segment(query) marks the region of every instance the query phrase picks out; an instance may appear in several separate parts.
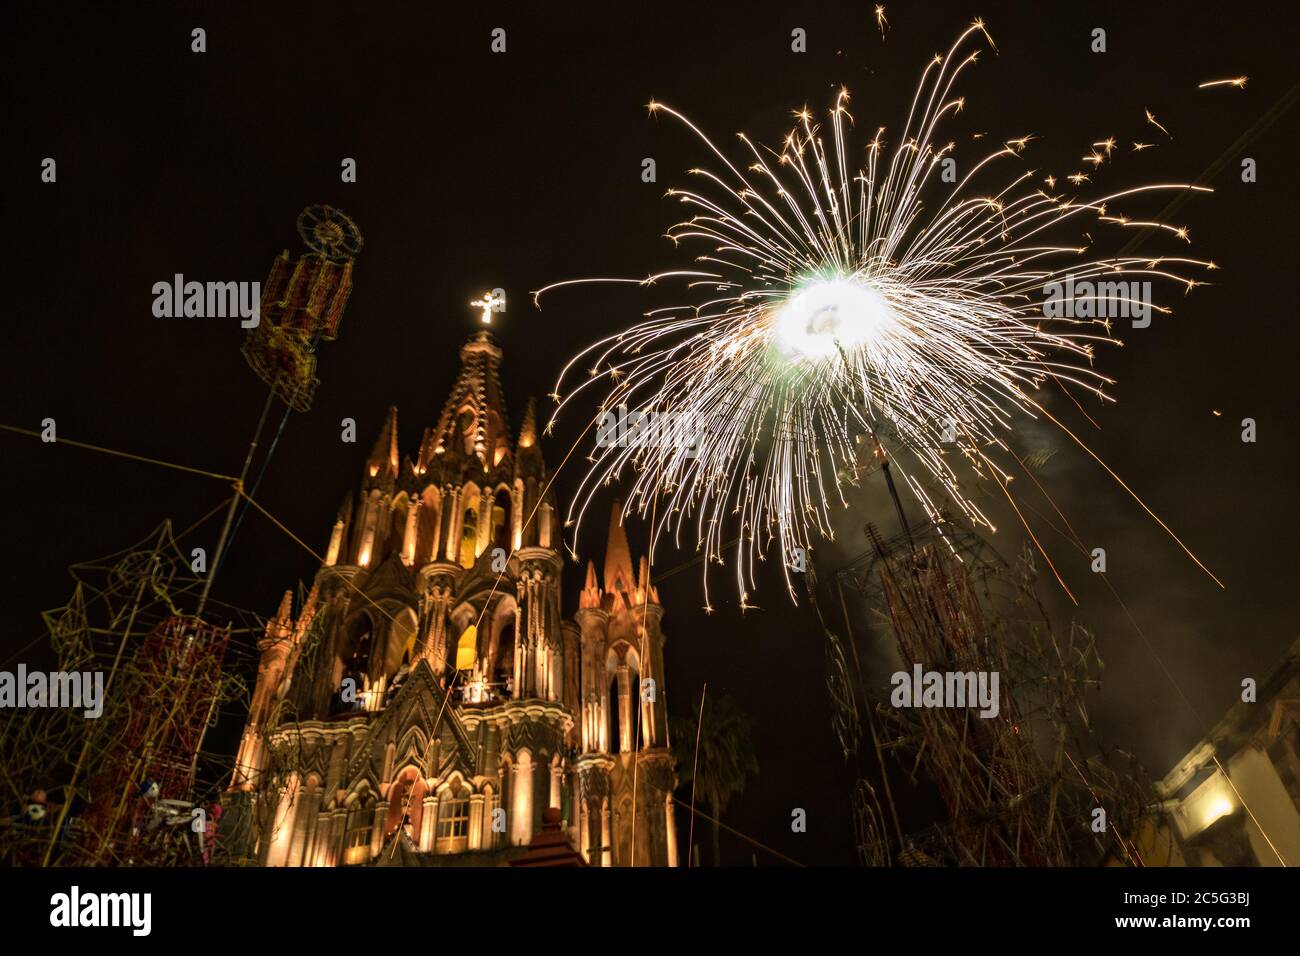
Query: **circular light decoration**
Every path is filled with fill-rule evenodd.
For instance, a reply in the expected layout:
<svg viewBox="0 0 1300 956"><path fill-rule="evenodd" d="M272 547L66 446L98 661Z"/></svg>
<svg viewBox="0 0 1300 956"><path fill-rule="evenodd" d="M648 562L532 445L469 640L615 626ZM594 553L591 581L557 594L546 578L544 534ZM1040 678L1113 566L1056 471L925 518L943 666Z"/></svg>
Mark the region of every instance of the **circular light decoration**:
<svg viewBox="0 0 1300 956"><path fill-rule="evenodd" d="M342 262L356 257L362 245L362 237L356 224L342 211L327 205L313 205L304 209L297 219L297 229L305 245L313 251L334 262Z"/></svg>

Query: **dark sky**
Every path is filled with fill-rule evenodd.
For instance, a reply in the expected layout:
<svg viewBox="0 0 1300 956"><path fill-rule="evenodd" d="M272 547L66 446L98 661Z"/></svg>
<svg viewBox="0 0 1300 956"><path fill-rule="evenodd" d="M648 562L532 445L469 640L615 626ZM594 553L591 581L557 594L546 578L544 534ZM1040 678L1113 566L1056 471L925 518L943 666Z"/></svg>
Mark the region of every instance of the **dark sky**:
<svg viewBox="0 0 1300 956"><path fill-rule="evenodd" d="M955 138L1039 135L1026 162L1060 177L1078 168L1089 144L1108 135L1160 144L1104 169L1105 185L1197 178L1293 86L1299 32L1293 3L890 3L887 40L875 31L870 4L647 4L595 7L405 4L40 5L9 11L4 37L5 324L0 355L0 421L28 428L55 417L60 435L225 472L237 471L266 393L240 356L236 321L155 319L150 287L171 277L260 281L281 249L299 250L294 217L311 202L341 206L366 236L340 340L320 349L320 393L310 413L292 417L258 498L314 547L324 547L338 502L352 489L387 405L398 404L404 454L439 410L476 317L465 303L488 287L505 287L511 305L498 328L514 427L528 395L546 396L569 355L665 300L629 287L567 291L534 311L528 291L579 275L637 276L679 263L662 235L679 211L662 193L707 156L679 126L646 115L652 96L679 108L722 144L740 129L773 144L787 131L792 108L826 108L840 84L850 87L859 131L900 126L921 67L980 14L1000 48L965 75ZM1158 776L1232 703L1242 676L1261 676L1294 637L1295 310L1296 111L1265 127L1176 218L1191 229L1192 255L1217 261L1216 285L1172 298L1175 311L1101 356L1119 403L1099 410L1090 441L1226 582L1222 592L1080 452L1061 444L1044 478L1082 536L1108 548L1112 582L1203 719L1190 714L1109 595L1056 540L1081 599L1077 617L1101 633L1108 680L1098 709L1107 738L1134 747ZM669 709L680 712L701 683L735 696L756 721L761 776L727 818L739 829L807 863L852 862L849 784L828 725L822 640L810 616L769 586L742 620L724 584L707 618L693 570L665 581ZM183 528L216 505L226 491L216 482L0 433L0 490L8 504L6 656L41 633L38 612L67 599L66 565L132 544L166 516ZM244 522L217 596L265 613L315 562L255 514ZM559 430L548 457L555 465L583 424L575 414ZM842 552L862 550L861 513L845 518ZM1197 90L1199 81L1249 74L1247 89ZM809 834L789 833L790 808L809 809ZM358 445L338 441L342 417L359 422ZM489 31L507 29L508 53L489 53ZM1242 156L1258 160L1258 183L1240 182ZM1092 28L1108 30L1108 53L1089 52ZM40 161L57 158L58 183L40 183ZM790 53L792 28L808 30L808 53ZM190 53L191 28L207 29L207 53ZM340 183L342 158L356 158L359 182ZM1256 418L1259 442L1242 444L1239 422ZM640 181L642 158L657 159L659 183ZM1020 540L1006 524L996 546L1014 554ZM1153 110L1173 139L1144 123L1143 108ZM1025 447L1060 444L1026 428ZM724 844L733 862L749 856L739 843ZM664 553L664 570L690 557Z"/></svg>

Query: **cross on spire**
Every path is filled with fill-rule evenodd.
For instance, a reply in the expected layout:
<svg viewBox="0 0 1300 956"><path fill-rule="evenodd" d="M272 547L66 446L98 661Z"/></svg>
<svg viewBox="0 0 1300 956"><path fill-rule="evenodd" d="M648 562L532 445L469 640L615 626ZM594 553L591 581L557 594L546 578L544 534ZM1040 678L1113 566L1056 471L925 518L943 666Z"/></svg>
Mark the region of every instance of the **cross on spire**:
<svg viewBox="0 0 1300 956"><path fill-rule="evenodd" d="M504 296L500 296L495 292L485 292L481 298L471 301L470 305L481 310L481 320L484 325L491 325L491 312L496 311L498 307L504 304Z"/></svg>

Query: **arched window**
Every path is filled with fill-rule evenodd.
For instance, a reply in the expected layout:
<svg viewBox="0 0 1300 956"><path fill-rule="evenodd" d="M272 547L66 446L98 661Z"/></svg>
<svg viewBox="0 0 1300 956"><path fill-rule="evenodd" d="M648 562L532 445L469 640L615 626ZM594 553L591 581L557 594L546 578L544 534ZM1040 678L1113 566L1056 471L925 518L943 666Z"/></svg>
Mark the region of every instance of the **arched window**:
<svg viewBox="0 0 1300 956"><path fill-rule="evenodd" d="M457 644L456 665L456 670L473 670L477 659L477 626L470 624L462 634Z"/></svg>
<svg viewBox="0 0 1300 956"><path fill-rule="evenodd" d="M629 748L635 750L638 746L637 735L644 735L646 728L645 722L639 719L642 712L640 665L639 657L634 649L629 649L625 658L629 693L627 713Z"/></svg>
<svg viewBox="0 0 1300 956"><path fill-rule="evenodd" d="M493 546L502 548L509 552L511 548L511 498L509 493L505 488L501 488L494 498L492 510L492 536Z"/></svg>
<svg viewBox="0 0 1300 956"><path fill-rule="evenodd" d="M516 622L514 614L510 614L502 624L498 640L498 647L495 672L492 679L498 685L497 690L502 696L507 696L507 683L513 682L514 670L514 649L516 634Z"/></svg>
<svg viewBox="0 0 1300 956"><path fill-rule="evenodd" d="M358 800L348 808L343 849L343 865L363 864L369 861L374 816L373 807L365 802Z"/></svg>
<svg viewBox="0 0 1300 956"><path fill-rule="evenodd" d="M503 440L506 431L503 427L500 417L494 412L488 412L488 437L495 436L496 446L492 454L492 467L499 465L507 452L508 447Z"/></svg>
<svg viewBox="0 0 1300 956"><path fill-rule="evenodd" d="M430 560L435 560L438 556L436 552L441 512L440 492L431 486L425 489L417 523L417 538L415 558L417 565Z"/></svg>
<svg viewBox="0 0 1300 956"><path fill-rule="evenodd" d="M453 784L452 787L442 792L438 803L437 838L437 852L443 853L463 851L467 847L469 826L469 792L463 785Z"/></svg>
<svg viewBox="0 0 1300 956"><path fill-rule="evenodd" d="M476 504L466 508L464 512L460 548L460 564L467 569L472 569L475 565L478 536L478 510Z"/></svg>
<svg viewBox="0 0 1300 956"><path fill-rule="evenodd" d="M373 636L369 618L365 617L362 622L362 628L358 636L350 662L349 670L353 673L360 676L368 675L371 648Z"/></svg>
<svg viewBox="0 0 1300 956"><path fill-rule="evenodd" d="M461 432L465 456L470 456L474 454L475 448L476 417L472 409L468 408L463 408L458 417L458 426Z"/></svg>
<svg viewBox="0 0 1300 956"><path fill-rule="evenodd" d="M385 818L385 836L389 835L399 826L403 827L408 837L418 842L425 790L424 784L415 768L407 767L397 778L390 789L388 813Z"/></svg>
<svg viewBox="0 0 1300 956"><path fill-rule="evenodd" d="M610 753L619 753L622 749L622 737L621 732L622 716L620 704L618 673L611 675L608 692L608 712L610 716L610 726L609 749Z"/></svg>
<svg viewBox="0 0 1300 956"><path fill-rule="evenodd" d="M391 626L388 660L397 670L408 666L414 661L416 639L418 631L415 613L408 608L397 614ZM397 660L393 664L395 656Z"/></svg>
<svg viewBox="0 0 1300 956"><path fill-rule="evenodd" d="M404 556L406 544L405 540L407 521L410 505L408 498L403 494L399 494L392 503L388 528L384 536L385 542L396 541L398 549Z"/></svg>
<svg viewBox="0 0 1300 956"><path fill-rule="evenodd" d="M341 678L340 689L349 685L341 683L350 679L353 683L350 688L355 696L354 701L344 701L341 693L335 693L331 700L331 713L340 713L358 709L364 706L361 691L366 688L369 676L371 652L373 641L373 626L369 617L363 613L352 626L352 635L347 646L352 648L350 655L345 651Z"/></svg>

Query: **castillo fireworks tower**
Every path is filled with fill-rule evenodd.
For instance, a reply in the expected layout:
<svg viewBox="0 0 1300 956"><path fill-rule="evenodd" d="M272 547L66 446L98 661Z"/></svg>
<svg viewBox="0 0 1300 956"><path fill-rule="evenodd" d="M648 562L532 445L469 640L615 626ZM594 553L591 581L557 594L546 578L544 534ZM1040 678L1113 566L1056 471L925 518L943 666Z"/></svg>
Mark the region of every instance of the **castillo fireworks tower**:
<svg viewBox="0 0 1300 956"><path fill-rule="evenodd" d="M242 351L252 370L291 408L301 412L309 410L319 381L315 375L315 350L318 342L335 340L351 289L354 260L362 245L362 237L355 223L344 212L324 204L305 208L297 220L298 233L310 251L291 261L287 248L274 262L263 288L260 323L249 331Z"/></svg>

